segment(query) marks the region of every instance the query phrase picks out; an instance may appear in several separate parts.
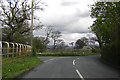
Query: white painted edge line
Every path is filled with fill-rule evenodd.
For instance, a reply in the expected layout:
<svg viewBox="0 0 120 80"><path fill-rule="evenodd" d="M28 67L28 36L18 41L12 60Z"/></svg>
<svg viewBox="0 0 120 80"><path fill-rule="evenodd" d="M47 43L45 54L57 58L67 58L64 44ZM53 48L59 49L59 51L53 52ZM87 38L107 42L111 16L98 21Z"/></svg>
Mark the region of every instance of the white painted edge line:
<svg viewBox="0 0 120 80"><path fill-rule="evenodd" d="M77 68L76 71L79 76L82 80L85 80L81 74L78 70Z"/></svg>
<svg viewBox="0 0 120 80"><path fill-rule="evenodd" d="M58 58L52 58L54 59L50 59L43 62L47 62ZM60 59L63 58L65 57L61 57Z"/></svg>
<svg viewBox="0 0 120 80"><path fill-rule="evenodd" d="M73 65L75 65L75 60L73 60Z"/></svg>
<svg viewBox="0 0 120 80"><path fill-rule="evenodd" d="M50 59L43 62L47 62L53 60L55 59Z"/></svg>

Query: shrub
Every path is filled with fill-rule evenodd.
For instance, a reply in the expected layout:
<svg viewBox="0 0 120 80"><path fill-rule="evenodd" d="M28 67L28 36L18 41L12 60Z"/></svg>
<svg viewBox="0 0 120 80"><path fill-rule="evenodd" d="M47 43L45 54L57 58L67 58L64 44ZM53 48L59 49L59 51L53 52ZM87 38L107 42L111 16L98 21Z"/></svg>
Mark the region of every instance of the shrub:
<svg viewBox="0 0 120 80"><path fill-rule="evenodd" d="M85 46L82 48L82 52L86 52L91 53L92 52L92 48L89 46Z"/></svg>
<svg viewBox="0 0 120 80"><path fill-rule="evenodd" d="M36 56L36 48L32 48L32 52L33 56Z"/></svg>
<svg viewBox="0 0 120 80"><path fill-rule="evenodd" d="M101 50L99 49L94 49L93 47L92 52L95 53L101 53Z"/></svg>
<svg viewBox="0 0 120 80"><path fill-rule="evenodd" d="M89 46L85 46L81 49L86 49L84 50L88 49L86 50L91 50L93 49Z"/></svg>

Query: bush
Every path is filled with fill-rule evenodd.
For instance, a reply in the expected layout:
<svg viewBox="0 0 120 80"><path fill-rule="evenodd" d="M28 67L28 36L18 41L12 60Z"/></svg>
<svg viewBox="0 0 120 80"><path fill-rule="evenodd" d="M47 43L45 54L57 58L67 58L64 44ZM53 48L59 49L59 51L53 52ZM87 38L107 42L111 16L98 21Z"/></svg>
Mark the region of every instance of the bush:
<svg viewBox="0 0 120 80"><path fill-rule="evenodd" d="M92 52L95 53L101 53L101 50L99 49L94 49L93 47Z"/></svg>
<svg viewBox="0 0 120 80"><path fill-rule="evenodd" d="M36 53L36 48L32 48L32 52L33 56L37 56L36 55L37 51Z"/></svg>
<svg viewBox="0 0 120 80"><path fill-rule="evenodd" d="M92 48L89 46L84 46L82 49L83 52L86 52L91 53L92 52Z"/></svg>
<svg viewBox="0 0 120 80"><path fill-rule="evenodd" d="M86 49L84 50L88 49L86 50L91 50L93 49L89 46L85 46L81 49Z"/></svg>
<svg viewBox="0 0 120 80"><path fill-rule="evenodd" d="M118 41L117 41L115 42L114 42L110 44L106 45L103 47L102 48L101 53L102 59L108 63L112 64L116 66L119 66L120 68L120 62L119 58L120 60L120 55L118 50L120 50L117 48L120 48L120 45Z"/></svg>

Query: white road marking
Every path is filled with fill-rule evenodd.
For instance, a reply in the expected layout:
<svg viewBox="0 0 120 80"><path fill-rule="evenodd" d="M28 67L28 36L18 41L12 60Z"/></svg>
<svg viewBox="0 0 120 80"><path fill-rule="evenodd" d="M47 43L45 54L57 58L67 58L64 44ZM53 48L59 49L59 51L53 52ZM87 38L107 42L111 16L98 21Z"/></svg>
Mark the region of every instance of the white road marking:
<svg viewBox="0 0 120 80"><path fill-rule="evenodd" d="M73 60L73 65L75 65L75 60Z"/></svg>
<svg viewBox="0 0 120 80"><path fill-rule="evenodd" d="M53 60L55 59L50 59L43 62L47 62Z"/></svg>
<svg viewBox="0 0 120 80"><path fill-rule="evenodd" d="M81 74L78 70L77 68L76 71L79 76L82 80L85 80Z"/></svg>
<svg viewBox="0 0 120 80"><path fill-rule="evenodd" d="M46 60L43 62L47 62L53 60L58 58L53 58L53 59ZM63 58L65 57L62 57L60 58L59 59Z"/></svg>
<svg viewBox="0 0 120 80"><path fill-rule="evenodd" d="M79 59L78 57L77 59Z"/></svg>

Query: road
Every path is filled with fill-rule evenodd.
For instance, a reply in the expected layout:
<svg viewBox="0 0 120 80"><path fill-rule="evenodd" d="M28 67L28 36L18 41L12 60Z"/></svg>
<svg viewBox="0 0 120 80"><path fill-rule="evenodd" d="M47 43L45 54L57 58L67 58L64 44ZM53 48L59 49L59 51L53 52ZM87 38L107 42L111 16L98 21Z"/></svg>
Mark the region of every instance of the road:
<svg viewBox="0 0 120 80"><path fill-rule="evenodd" d="M69 57L37 57L39 58L44 61L44 62L39 65L34 69L27 74L26 74L21 78L78 78L82 80L86 80L86 78L118 78L119 76L118 72L117 70L110 67L104 64L100 61L100 55L94 55L90 56L85 56Z"/></svg>

